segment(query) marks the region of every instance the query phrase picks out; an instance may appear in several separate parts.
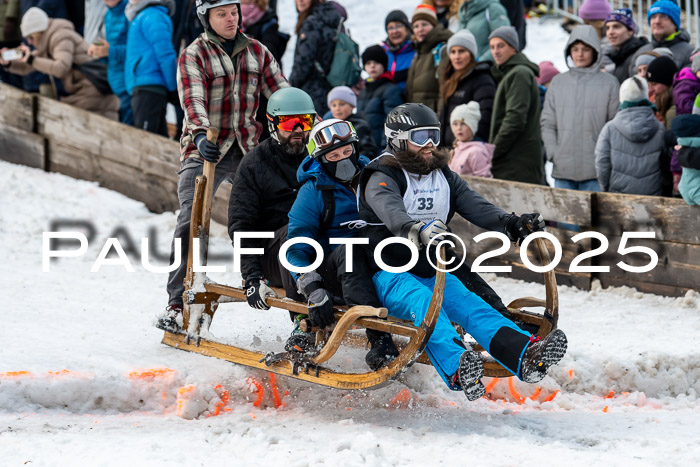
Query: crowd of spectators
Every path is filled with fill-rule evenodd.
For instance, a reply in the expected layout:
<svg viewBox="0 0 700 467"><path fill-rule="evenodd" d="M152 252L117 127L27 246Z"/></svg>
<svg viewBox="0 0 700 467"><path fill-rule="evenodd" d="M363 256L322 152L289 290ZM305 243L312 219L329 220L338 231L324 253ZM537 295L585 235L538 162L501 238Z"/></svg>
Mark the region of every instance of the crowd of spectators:
<svg viewBox="0 0 700 467"><path fill-rule="evenodd" d="M578 11L585 24L574 27L563 51L568 70L557 70L551 62L532 63L524 54L525 26L522 2L506 0L429 0L417 6L410 16L397 9L384 18L384 39L360 52L360 58L366 79L333 88L326 77L333 59L338 31L343 31L348 12L335 0L295 0L298 13L295 51L289 83L307 92L319 116L351 121L359 137L361 152L372 159L382 153L386 143L383 125L390 110L405 102L423 103L439 114L442 132L440 145L453 151L452 169L462 173L530 183L545 184L544 161L552 162L555 185L560 188L684 197L688 203L698 204L697 130L698 96L700 92L700 55L690 43L690 34L682 28L680 7L672 0L656 0L647 12L650 40L641 34L631 9L611 9L608 0L585 0ZM203 32L193 0L48 0L7 0L0 2L0 39L3 52L16 47L20 59L1 59L0 81L52 96L73 105L166 136L165 105L173 103L181 118L176 82L177 55ZM241 31L263 43L279 63L291 37L279 30L275 3L268 0L241 0ZM256 117L266 132L263 97ZM96 77L103 69L110 88L107 92Z"/></svg>

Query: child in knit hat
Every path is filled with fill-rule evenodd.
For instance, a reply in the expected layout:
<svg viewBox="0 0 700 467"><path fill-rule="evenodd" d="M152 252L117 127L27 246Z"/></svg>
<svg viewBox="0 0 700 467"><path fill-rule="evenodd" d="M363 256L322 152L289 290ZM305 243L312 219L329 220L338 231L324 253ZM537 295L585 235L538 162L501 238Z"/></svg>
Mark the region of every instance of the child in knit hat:
<svg viewBox="0 0 700 467"><path fill-rule="evenodd" d="M365 81L364 86L357 99L357 106L358 112L363 112L367 117L374 141L382 150L386 145L386 137L384 133L384 125L387 116L390 111L403 103L402 91L392 78L392 73L387 71L388 57L384 49L379 45L374 45L367 48L362 55L363 67L370 77Z"/></svg>
<svg viewBox="0 0 700 467"><path fill-rule="evenodd" d="M492 159L495 148L493 144L484 143L480 141L473 141L481 116L479 102L472 101L467 104L462 104L456 107L450 116L451 128L455 136L454 147L449 165L450 169L459 174L493 178L491 171Z"/></svg>
<svg viewBox="0 0 700 467"><path fill-rule="evenodd" d="M358 113L353 113L357 105L357 97L354 91L348 86L338 86L331 89L327 96L327 103L329 107L332 118L349 121L353 124L359 139L359 145L360 153L371 159L377 156L378 151L377 146L373 138L367 119L364 114ZM324 120L331 116L325 115Z"/></svg>

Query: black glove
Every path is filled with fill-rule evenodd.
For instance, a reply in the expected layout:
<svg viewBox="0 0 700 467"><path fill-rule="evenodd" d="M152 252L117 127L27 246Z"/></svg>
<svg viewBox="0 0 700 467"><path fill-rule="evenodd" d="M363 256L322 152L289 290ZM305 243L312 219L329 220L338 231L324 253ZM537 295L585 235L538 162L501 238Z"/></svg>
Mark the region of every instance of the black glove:
<svg viewBox="0 0 700 467"><path fill-rule="evenodd" d="M323 288L322 278L317 272L313 271L299 277L296 282L299 291L307 298L309 309L309 316L312 326L324 328L331 325L335 322L332 298L328 291Z"/></svg>
<svg viewBox="0 0 700 467"><path fill-rule="evenodd" d="M538 213L529 213L518 216L513 213L506 222L505 228L505 232L511 241L515 242L519 246L525 238L532 232L543 231L545 227L544 218Z"/></svg>
<svg viewBox="0 0 700 467"><path fill-rule="evenodd" d="M269 287L264 279L258 278L248 278L245 283L246 293L246 298L247 302L251 307L262 310L267 310L271 307L265 301L266 297L271 296L277 297L277 294Z"/></svg>
<svg viewBox="0 0 700 467"><path fill-rule="evenodd" d="M206 139L206 135L202 133L203 134L198 134L195 138L195 143L202 158L209 162L216 163L219 161L220 151L218 145L210 142Z"/></svg>
<svg viewBox="0 0 700 467"><path fill-rule="evenodd" d="M168 91L167 95L167 99L168 103L169 103L176 107L180 107L180 103L178 91L174 90L175 91Z"/></svg>

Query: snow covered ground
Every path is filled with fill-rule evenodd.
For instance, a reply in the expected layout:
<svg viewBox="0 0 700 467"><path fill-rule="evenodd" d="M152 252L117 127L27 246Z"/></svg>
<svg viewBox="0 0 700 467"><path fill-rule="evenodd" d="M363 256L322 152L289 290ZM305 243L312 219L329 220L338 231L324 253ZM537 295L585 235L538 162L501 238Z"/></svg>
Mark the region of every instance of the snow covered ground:
<svg viewBox="0 0 700 467"><path fill-rule="evenodd" d="M0 162L1 207L0 244L4 245L0 276L5 305L0 315L0 465L223 465L511 465L527 463L554 465L700 465L700 410L697 403L700 390L700 296L692 292L680 299L642 294L627 288L580 290L560 286L561 325L570 339L569 353L541 384L533 386L515 382L512 393L506 380L495 382L490 398L468 403L463 394L447 390L431 367L415 365L398 381L375 391L338 391L279 377L273 382L268 374L160 345L162 332L152 326L155 314L165 306L165 275L146 271L137 256L129 256L135 272L110 264L90 273L106 239L122 227L138 251L141 238L148 236L161 256L167 255L175 220L174 213L152 214L140 203L87 182ZM222 306L210 330L221 339L267 351L281 349L290 327L286 311L257 312L240 303ZM51 261L49 272L42 272L42 235L56 218L89 222L96 231L84 256ZM373 24L366 24L368 2L348 2L353 33L363 48L380 39L384 14L397 6L410 14L415 2L400 1L372 3ZM556 23L530 24L529 56L536 61L549 58L562 68L565 36ZM486 275L487 279L507 302L521 296L544 296L544 286ZM345 351L330 362L365 371L361 351ZM209 252L225 255L231 250L224 229L217 225ZM281 22L288 31L296 16L290 1L280 2ZM196 392L203 402L194 421L180 417L193 407L189 398ZM220 282L235 283L241 279L230 273L211 276ZM218 263L232 269L230 260Z"/></svg>
<svg viewBox="0 0 700 467"><path fill-rule="evenodd" d="M468 403L462 393L448 391L431 367L416 365L398 381L375 391L339 391L278 377L275 386L282 404L276 409L269 374L160 345L162 333L152 326L154 315L165 304L165 275L146 271L137 256L129 256L134 272L117 265L104 265L95 273L90 272L108 236L122 226L137 245L148 234L160 253L166 252L176 217L171 213L153 215L140 203L87 182L0 162L0 182L4 197L0 241L5 246L0 272L5 301L0 352L0 449L3 465L72 465L81 462L91 465L158 465L184 461L194 465L323 465L394 465L468 462L473 465L508 465L529 462L622 465L697 465L700 460L698 393L700 389L700 300L694 292L683 298L663 298L623 288L586 292L560 286L561 326L569 335L570 349L563 362L537 387L515 382L513 396L505 379L497 382L489 399ZM257 312L240 303L220 307L211 332L225 340L263 350L281 350L290 327L286 311ZM84 257L52 260L49 272L42 272L42 234L56 218L89 221L97 230ZM506 301L522 296L543 296L543 286L491 276L488 280ZM204 402L195 421L178 417L178 400L197 391ZM347 351L330 362L363 371L362 351ZM228 241L220 225L210 251L222 254L228 252ZM212 276L217 280L236 284L237 278L231 273ZM539 386L540 395L520 402L515 398L532 396ZM232 269L229 260L218 263Z"/></svg>

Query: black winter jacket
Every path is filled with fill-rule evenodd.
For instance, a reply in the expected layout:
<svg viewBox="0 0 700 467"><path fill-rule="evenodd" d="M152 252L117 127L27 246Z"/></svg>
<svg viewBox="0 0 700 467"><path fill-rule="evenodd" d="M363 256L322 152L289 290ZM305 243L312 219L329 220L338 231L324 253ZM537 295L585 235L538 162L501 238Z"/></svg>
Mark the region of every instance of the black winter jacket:
<svg viewBox="0 0 700 467"><path fill-rule="evenodd" d="M299 88L308 93L313 100L316 112L320 115L324 115L328 110L326 97L331 88L325 77L316 67L318 62L326 75L330 70L335 48L334 40L341 17L335 7L330 3L322 3L313 7L313 12L303 22L297 38L293 67L289 80L291 86Z"/></svg>
<svg viewBox="0 0 700 467"><path fill-rule="evenodd" d="M231 193L228 218L228 229L230 237L237 231L275 231L288 223L288 214L296 198L297 193L301 185L297 179L296 172L307 152L297 156L288 155L274 139L268 138L257 146L243 158L238 168ZM243 278L259 276L263 277L262 269L259 255L241 255L241 271ZM241 243L243 247L249 248L260 247L261 241L256 239L244 239Z"/></svg>
<svg viewBox="0 0 700 467"><path fill-rule="evenodd" d="M374 81L366 81L363 89L358 96L357 112L364 112L367 118L372 134L373 139L380 149L386 147L386 139L384 131L384 126L388 113L396 107L403 103L402 91L398 85L396 85L389 77L389 72Z"/></svg>
<svg viewBox="0 0 700 467"><path fill-rule="evenodd" d="M454 136L451 129L450 115L456 106L466 104L471 101L479 102L481 116L475 137L487 142L490 134L491 117L496 89L496 84L491 74L491 63L487 61L478 63L471 72L460 81L455 92L450 98L443 102L440 114L441 130L441 145L445 147L451 147L454 141Z"/></svg>
<svg viewBox="0 0 700 467"><path fill-rule="evenodd" d="M346 119L353 124L359 139L359 145L360 153L373 160L378 154L378 149L373 137L366 115L360 112L351 115Z"/></svg>
<svg viewBox="0 0 700 467"><path fill-rule="evenodd" d="M278 17L269 7L262 18L255 23L249 26L245 30L245 34L259 41L268 48L277 62L281 65L281 59L285 52L289 38L289 35L279 32Z"/></svg>

